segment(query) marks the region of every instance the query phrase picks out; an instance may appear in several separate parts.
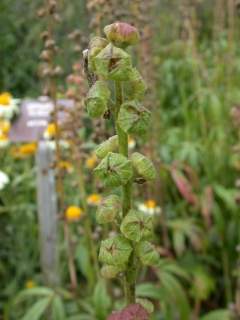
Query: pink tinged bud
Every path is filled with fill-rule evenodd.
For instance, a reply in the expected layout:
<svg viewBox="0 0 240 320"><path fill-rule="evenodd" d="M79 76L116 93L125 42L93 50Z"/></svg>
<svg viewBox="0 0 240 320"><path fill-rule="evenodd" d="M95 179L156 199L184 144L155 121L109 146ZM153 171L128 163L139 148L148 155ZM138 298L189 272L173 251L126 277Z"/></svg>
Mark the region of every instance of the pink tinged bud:
<svg viewBox="0 0 240 320"><path fill-rule="evenodd" d="M112 24L105 27L104 31L108 40L113 43L117 46L122 47L126 47L130 45L134 45L138 43L140 39L140 36L138 30L133 26L127 23L121 22L117 22Z"/></svg>

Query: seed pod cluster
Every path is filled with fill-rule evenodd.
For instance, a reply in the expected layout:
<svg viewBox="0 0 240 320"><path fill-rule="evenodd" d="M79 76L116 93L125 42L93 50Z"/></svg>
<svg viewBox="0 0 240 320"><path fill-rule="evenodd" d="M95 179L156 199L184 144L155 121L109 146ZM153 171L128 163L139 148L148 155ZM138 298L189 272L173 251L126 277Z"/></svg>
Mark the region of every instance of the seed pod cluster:
<svg viewBox="0 0 240 320"><path fill-rule="evenodd" d="M149 110L144 107L142 103L146 89L146 85L142 78L140 73L133 65L132 56L125 50L129 46L135 44L139 41L139 33L136 28L126 23L118 22L105 27L106 39L97 37L91 40L88 52L88 65L97 80L90 89L85 102L89 117L98 118L105 117L106 111L108 110L116 129L116 134L100 144L95 150L96 156L101 160L94 172L104 186L113 189L111 194L102 201L96 213L96 218L99 224L113 223L119 232L112 237L102 241L100 246L99 259L103 263L102 276L109 278L128 273L129 264L135 259L145 265L157 264L159 256L149 241L152 237L153 229L152 217L136 210L125 204L130 201L125 198L131 196L129 191L134 182L138 180L147 181L153 180L156 175L155 169L151 161L140 153L134 153L129 157L127 143L128 135L143 136L147 133L151 116ZM114 188L122 188L123 200L118 195L119 191Z"/></svg>

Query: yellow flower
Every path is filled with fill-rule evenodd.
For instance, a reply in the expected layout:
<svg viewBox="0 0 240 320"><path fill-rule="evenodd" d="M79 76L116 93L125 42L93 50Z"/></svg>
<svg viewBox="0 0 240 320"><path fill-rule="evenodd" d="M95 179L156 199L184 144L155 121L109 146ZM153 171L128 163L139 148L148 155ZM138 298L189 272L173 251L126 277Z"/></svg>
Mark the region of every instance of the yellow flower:
<svg viewBox="0 0 240 320"><path fill-rule="evenodd" d="M37 144L35 143L27 143L17 147L13 147L11 151L12 155L17 158L25 158L34 154L36 154L35 153L37 149Z"/></svg>
<svg viewBox="0 0 240 320"><path fill-rule="evenodd" d="M7 134L3 133L0 131L0 149L2 146L2 148L6 147L9 143L9 139Z"/></svg>
<svg viewBox="0 0 240 320"><path fill-rule="evenodd" d="M98 205L100 204L102 199L101 195L97 194L93 194L89 195L87 199L87 203L90 205Z"/></svg>
<svg viewBox="0 0 240 320"><path fill-rule="evenodd" d="M132 138L129 136L128 139L128 146L130 149L134 149L136 145L136 141Z"/></svg>
<svg viewBox="0 0 240 320"><path fill-rule="evenodd" d="M73 171L73 165L68 161L63 161L65 160L61 161L58 163L58 168L61 169L62 169L70 173L71 172Z"/></svg>
<svg viewBox="0 0 240 320"><path fill-rule="evenodd" d="M55 137L55 136L57 132L57 127L55 123L49 123L47 128L45 129L44 136L47 140L48 139Z"/></svg>
<svg viewBox="0 0 240 320"><path fill-rule="evenodd" d="M161 208L158 206L157 205L156 201L152 199L150 199L146 201L145 202L138 205L138 209L145 213L150 215L159 214L161 213Z"/></svg>
<svg viewBox="0 0 240 320"><path fill-rule="evenodd" d="M0 94L0 105L5 106L11 105L10 104L12 98L11 94L7 92L4 92Z"/></svg>
<svg viewBox="0 0 240 320"><path fill-rule="evenodd" d="M79 220L83 214L83 210L80 208L76 206L71 206L69 207L68 207L65 213L65 218L70 222L74 222Z"/></svg>
<svg viewBox="0 0 240 320"><path fill-rule="evenodd" d="M5 120L0 120L0 133L4 134L8 134L10 130L11 126L9 121Z"/></svg>
<svg viewBox="0 0 240 320"><path fill-rule="evenodd" d="M31 280L26 281L25 286L28 290L29 289L33 288L37 286L35 282L34 281L30 279Z"/></svg>
<svg viewBox="0 0 240 320"><path fill-rule="evenodd" d="M93 169L95 166L97 162L97 158L96 155L93 154L93 155L86 160L86 167L89 169Z"/></svg>
<svg viewBox="0 0 240 320"><path fill-rule="evenodd" d="M144 203L147 208L152 209L156 208L156 204L155 200L150 199L150 200L145 201L145 203Z"/></svg>

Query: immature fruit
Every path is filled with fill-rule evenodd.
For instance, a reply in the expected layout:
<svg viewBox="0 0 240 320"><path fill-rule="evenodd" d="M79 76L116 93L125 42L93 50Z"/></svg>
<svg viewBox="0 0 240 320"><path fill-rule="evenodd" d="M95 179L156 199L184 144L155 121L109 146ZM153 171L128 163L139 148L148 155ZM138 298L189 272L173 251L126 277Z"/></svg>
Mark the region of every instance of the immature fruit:
<svg viewBox="0 0 240 320"><path fill-rule="evenodd" d="M129 82L128 81L125 87L126 95L128 100L136 100L140 101L143 100L147 88L146 84L138 70L135 68L133 68L132 71Z"/></svg>
<svg viewBox="0 0 240 320"><path fill-rule="evenodd" d="M101 274L103 277L107 279L111 279L117 277L117 276L120 272L124 271L125 268L120 266L106 265L104 265L101 270Z"/></svg>
<svg viewBox="0 0 240 320"><path fill-rule="evenodd" d="M109 152L107 155L100 163L95 169L94 171L98 177L102 180L105 185L105 186L112 187L117 187L123 185L124 185L132 178L133 174L133 170L132 165L130 160L129 160L124 156L120 154Z"/></svg>
<svg viewBox="0 0 240 320"><path fill-rule="evenodd" d="M137 242L138 242L143 239L147 239L152 236L153 225L153 221L151 216L146 216L143 212L131 209L128 213L124 218L120 227L120 229L124 236L130 240Z"/></svg>
<svg viewBox="0 0 240 320"><path fill-rule="evenodd" d="M141 241L141 242L137 244L136 249L137 254L140 260L143 265L147 265L152 266L150 265L155 265L159 262L159 258L160 258L158 253L150 242L146 241Z"/></svg>
<svg viewBox="0 0 240 320"><path fill-rule="evenodd" d="M107 39L113 43L117 46L123 47L123 48L128 46L137 44L139 42L140 36L138 30L133 26L127 23L121 22L116 22L114 23L109 25L104 28L104 32L106 35Z"/></svg>
<svg viewBox="0 0 240 320"><path fill-rule="evenodd" d="M117 266L121 266L121 267L126 265L133 250L130 243L127 239L120 235L110 238L101 242L100 250L99 254L99 258L102 263L109 265Z"/></svg>
<svg viewBox="0 0 240 320"><path fill-rule="evenodd" d="M113 152L117 150L118 146L118 136L116 135L111 137L110 138L102 143L95 149L95 153L96 155L99 159L103 159L109 152Z"/></svg>
<svg viewBox="0 0 240 320"><path fill-rule="evenodd" d="M91 39L89 46L88 57L89 67L91 71L95 71L96 67L95 69L94 59L99 52L108 45L108 41L106 39L99 37L95 37Z"/></svg>
<svg viewBox="0 0 240 320"><path fill-rule="evenodd" d="M96 213L96 217L97 221L99 224L103 224L111 222L113 222L117 216L120 216L121 210L121 202L120 198L116 195L111 195L107 197L102 201L102 202Z"/></svg>
<svg viewBox="0 0 240 320"><path fill-rule="evenodd" d="M136 152L132 154L130 159L131 159L133 167L138 175L142 178L146 180L152 180L156 179L156 170L151 160L148 159L148 158L141 154L137 152Z"/></svg>
<svg viewBox="0 0 240 320"><path fill-rule="evenodd" d="M103 116L106 111L107 111L108 105L108 101L110 97L110 91L106 82L104 81L96 81L94 85L89 89L88 95L86 99L86 105L88 113L90 117L95 118Z"/></svg>
<svg viewBox="0 0 240 320"><path fill-rule="evenodd" d="M135 135L143 136L147 131L149 126L151 115L149 111L138 102L134 100L132 100L121 105L117 121L119 125L122 129L125 132L130 134Z"/></svg>
<svg viewBox="0 0 240 320"><path fill-rule="evenodd" d="M100 52L94 59L94 63L96 70L96 74L103 77L108 80L123 81L129 80L132 71L132 67L131 56L123 50L114 46L111 43L102 50Z"/></svg>

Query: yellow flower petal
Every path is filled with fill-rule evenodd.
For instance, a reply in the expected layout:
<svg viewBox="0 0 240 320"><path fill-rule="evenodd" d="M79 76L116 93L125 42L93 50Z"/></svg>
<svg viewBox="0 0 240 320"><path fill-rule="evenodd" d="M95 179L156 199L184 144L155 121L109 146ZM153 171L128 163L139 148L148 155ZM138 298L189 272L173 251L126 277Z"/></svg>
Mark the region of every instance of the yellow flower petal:
<svg viewBox="0 0 240 320"><path fill-rule="evenodd" d="M69 207L68 207L65 213L65 218L70 222L74 222L79 220L83 214L83 210L80 208L76 206L71 206Z"/></svg>
<svg viewBox="0 0 240 320"><path fill-rule="evenodd" d="M102 199L101 195L97 194L92 194L88 196L87 200L88 204L93 205L99 205Z"/></svg>

